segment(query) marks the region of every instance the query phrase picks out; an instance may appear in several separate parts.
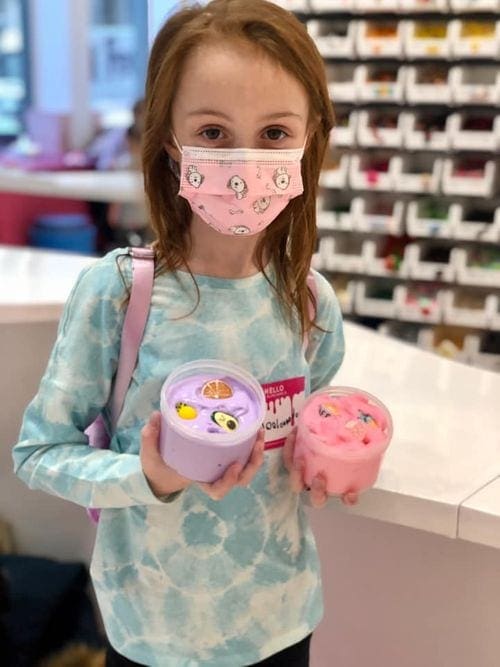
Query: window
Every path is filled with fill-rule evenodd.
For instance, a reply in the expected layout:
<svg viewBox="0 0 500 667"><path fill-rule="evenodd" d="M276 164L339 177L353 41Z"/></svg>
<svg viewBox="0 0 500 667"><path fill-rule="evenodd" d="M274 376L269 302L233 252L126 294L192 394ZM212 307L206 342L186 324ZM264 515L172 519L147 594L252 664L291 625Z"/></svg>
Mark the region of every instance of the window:
<svg viewBox="0 0 500 667"><path fill-rule="evenodd" d="M19 133L22 126L22 114L28 103L27 66L28 58L26 51L26 4L21 0L0 0L0 136L11 137Z"/></svg>
<svg viewBox="0 0 500 667"><path fill-rule="evenodd" d="M147 3L143 0L91 0L90 27L90 69L91 73L90 90L92 108L100 114L105 127L127 125L131 120L131 109L135 101L143 96L148 53L147 23Z"/></svg>

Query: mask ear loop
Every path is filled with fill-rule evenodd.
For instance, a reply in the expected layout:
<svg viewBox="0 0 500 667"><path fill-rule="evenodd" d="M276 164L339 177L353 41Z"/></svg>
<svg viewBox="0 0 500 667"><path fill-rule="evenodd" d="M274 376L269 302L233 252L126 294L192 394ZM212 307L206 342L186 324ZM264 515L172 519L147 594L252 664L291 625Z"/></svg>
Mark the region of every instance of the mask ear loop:
<svg viewBox="0 0 500 667"><path fill-rule="evenodd" d="M168 165L170 169L176 178L180 181L180 166L179 162L175 161L170 155L167 150L168 161ZM172 131L172 137L176 147L178 149L182 157L183 152L182 148L179 143L174 133Z"/></svg>

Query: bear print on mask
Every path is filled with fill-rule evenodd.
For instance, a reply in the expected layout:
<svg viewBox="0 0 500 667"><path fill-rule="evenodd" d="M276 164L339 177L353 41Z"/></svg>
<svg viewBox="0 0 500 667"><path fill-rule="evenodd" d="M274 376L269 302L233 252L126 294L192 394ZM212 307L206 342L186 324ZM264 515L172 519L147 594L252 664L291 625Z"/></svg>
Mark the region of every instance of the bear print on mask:
<svg viewBox="0 0 500 667"><path fill-rule="evenodd" d="M193 187L198 188L200 187L204 180L204 176L199 172L196 166L190 165L187 170L186 176L187 180Z"/></svg>
<svg viewBox="0 0 500 667"><path fill-rule="evenodd" d="M279 189L283 190L287 189L290 183L290 176L287 171L286 167L280 167L275 170L273 176L273 180L275 184Z"/></svg>
<svg viewBox="0 0 500 667"><path fill-rule="evenodd" d="M242 178L237 175L231 177L228 182L227 187L233 190L236 196L236 199L240 200L244 198L248 193L248 189L246 183Z"/></svg>
<svg viewBox="0 0 500 667"><path fill-rule="evenodd" d="M229 231L233 233L235 235L244 235L250 233L250 229L247 227L243 225L239 225L237 226L233 226L229 228Z"/></svg>
<svg viewBox="0 0 500 667"><path fill-rule="evenodd" d="M271 203L271 199L268 197L263 197L253 202L253 209L255 213L260 214L264 213L267 209Z"/></svg>

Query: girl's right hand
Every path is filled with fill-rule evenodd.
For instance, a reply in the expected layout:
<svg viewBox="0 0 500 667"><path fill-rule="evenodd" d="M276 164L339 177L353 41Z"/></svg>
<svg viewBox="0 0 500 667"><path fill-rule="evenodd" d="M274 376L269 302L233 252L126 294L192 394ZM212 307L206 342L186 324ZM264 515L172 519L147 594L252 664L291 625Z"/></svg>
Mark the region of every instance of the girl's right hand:
<svg viewBox="0 0 500 667"><path fill-rule="evenodd" d="M172 468L166 464L160 454L159 447L160 423L160 412L156 411L151 414L149 420L141 431L141 443L140 456L143 472L153 493L158 497L164 496L187 488L192 482L186 478L180 475Z"/></svg>
<svg viewBox="0 0 500 667"><path fill-rule="evenodd" d="M153 412L148 422L141 431L141 447L140 456L144 474L155 496L163 496L186 488L194 482L182 476L164 462L159 452L160 412ZM212 483L198 483L199 487L213 500L220 500L236 486L247 486L251 481L262 464L263 460L265 430L261 429L258 435L248 462L244 467L238 463L234 463L228 467L222 477Z"/></svg>

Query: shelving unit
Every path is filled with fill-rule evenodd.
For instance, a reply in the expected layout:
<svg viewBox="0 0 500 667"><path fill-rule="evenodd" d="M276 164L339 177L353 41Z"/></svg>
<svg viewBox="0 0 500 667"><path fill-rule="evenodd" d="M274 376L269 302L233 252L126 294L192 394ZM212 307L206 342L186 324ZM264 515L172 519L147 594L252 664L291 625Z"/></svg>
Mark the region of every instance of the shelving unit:
<svg viewBox="0 0 500 667"><path fill-rule="evenodd" d="M345 317L375 326L383 333L403 338L424 347L478 366L500 370L500 116L500 0L282 0L277 3L296 13L308 30L323 57L337 120L320 180L321 190L318 202L319 244L312 263L334 283Z"/></svg>

